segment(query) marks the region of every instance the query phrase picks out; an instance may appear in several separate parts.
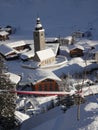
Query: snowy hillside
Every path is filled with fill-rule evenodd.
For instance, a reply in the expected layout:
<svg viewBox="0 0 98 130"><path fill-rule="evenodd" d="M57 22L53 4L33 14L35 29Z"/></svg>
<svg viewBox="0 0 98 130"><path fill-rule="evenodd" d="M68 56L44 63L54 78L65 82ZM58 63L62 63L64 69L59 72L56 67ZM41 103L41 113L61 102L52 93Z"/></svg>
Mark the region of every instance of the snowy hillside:
<svg viewBox="0 0 98 130"><path fill-rule="evenodd" d="M98 96L92 96L88 98L86 103L81 105L80 108L80 119L81 120L77 121L77 106L75 106L70 109L65 113L63 113L63 112L60 108L56 108L52 110L51 110L46 113L42 115L42 114L38 116L31 118L23 123L21 130L28 130L26 129L33 130L37 130L41 129L42 130L46 130L47 127L47 130L98 130Z"/></svg>
<svg viewBox="0 0 98 130"><path fill-rule="evenodd" d="M8 24L12 25L17 26L19 30L18 34L20 35L26 34L24 38L28 36L26 35L29 34L28 37L31 38L32 38L32 31L34 28L35 24L35 20L37 16L40 16L42 23L46 31L46 36L66 36L71 34L73 30L74 31L79 30L79 29L84 31L85 30L93 26L96 32L98 28L98 14L98 0L55 0L0 0L0 25L8 25Z"/></svg>

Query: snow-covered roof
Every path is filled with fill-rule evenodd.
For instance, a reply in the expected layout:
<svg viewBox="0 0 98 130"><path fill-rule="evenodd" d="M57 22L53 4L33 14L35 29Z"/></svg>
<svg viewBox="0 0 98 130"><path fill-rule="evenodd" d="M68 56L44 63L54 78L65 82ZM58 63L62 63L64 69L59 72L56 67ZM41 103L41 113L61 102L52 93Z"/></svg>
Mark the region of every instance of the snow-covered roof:
<svg viewBox="0 0 98 130"><path fill-rule="evenodd" d="M45 41L48 42L53 42L58 40L58 38L54 37L49 37L45 38Z"/></svg>
<svg viewBox="0 0 98 130"><path fill-rule="evenodd" d="M8 75L9 75L9 80L10 78L11 82L16 84L20 81L21 77L20 76L13 73L8 72L8 73L5 74Z"/></svg>
<svg viewBox="0 0 98 130"><path fill-rule="evenodd" d="M66 36L68 37L64 37L64 39L72 40L72 36Z"/></svg>
<svg viewBox="0 0 98 130"><path fill-rule="evenodd" d="M10 54L14 52L17 53L17 51L16 51L10 47L5 44L1 44L3 45L0 45L0 53L5 56L8 56L6 55Z"/></svg>
<svg viewBox="0 0 98 130"><path fill-rule="evenodd" d="M7 45L13 48L16 47L23 46L27 44L25 42L21 40L22 41L10 42L12 43L7 43Z"/></svg>
<svg viewBox="0 0 98 130"><path fill-rule="evenodd" d="M55 55L52 49L50 47L49 49L41 50L42 51L37 51L36 53L40 60L41 61L42 61L49 58L54 57L55 57Z"/></svg>
<svg viewBox="0 0 98 130"><path fill-rule="evenodd" d="M76 48L83 50L84 50L84 47L80 45L76 45L78 44L74 45L71 45L69 48L69 50L72 50Z"/></svg>
<svg viewBox="0 0 98 130"><path fill-rule="evenodd" d="M0 35L3 36L5 36L9 34L8 32L4 31L0 31Z"/></svg>
<svg viewBox="0 0 98 130"><path fill-rule="evenodd" d="M34 51L32 50L25 52L20 55L21 59L25 60L34 56Z"/></svg>
<svg viewBox="0 0 98 130"><path fill-rule="evenodd" d="M15 111L15 118L21 123L26 120L30 118L29 117L27 114L24 114L18 111Z"/></svg>
<svg viewBox="0 0 98 130"><path fill-rule="evenodd" d="M46 79L52 79L57 81L61 81L61 79L52 72L39 69L35 69L37 70L32 70L32 72L27 74L24 78L24 75L20 83L25 84L26 83L30 83L35 84L42 81Z"/></svg>
<svg viewBox="0 0 98 130"><path fill-rule="evenodd" d="M56 57L58 51L59 45L59 43L49 43L47 44L46 45L46 49L51 48L53 51Z"/></svg>

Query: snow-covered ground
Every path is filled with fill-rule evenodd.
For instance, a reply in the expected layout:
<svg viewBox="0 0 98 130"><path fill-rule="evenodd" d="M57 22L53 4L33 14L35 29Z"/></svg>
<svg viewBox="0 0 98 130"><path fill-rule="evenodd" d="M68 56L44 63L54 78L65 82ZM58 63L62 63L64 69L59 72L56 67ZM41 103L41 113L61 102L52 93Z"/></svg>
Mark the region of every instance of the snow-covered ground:
<svg viewBox="0 0 98 130"><path fill-rule="evenodd" d="M62 109L61 111L61 107L57 107L43 114L39 115L35 116L37 117L32 117L28 120L24 122L21 128L21 130L28 130L26 129L33 130L40 130L38 129L47 130L45 129L50 130L66 130L64 129L69 130L98 130L98 95L94 95L96 96L91 96L87 98L87 102L86 102L80 106L80 119L78 122L77 117L77 106L74 106L66 111L66 113L63 113Z"/></svg>
<svg viewBox="0 0 98 130"><path fill-rule="evenodd" d="M41 19L42 24L45 29L46 37L63 37L70 36L73 32L78 30L82 31L86 31L90 29L91 29L93 35L91 41L86 40L82 41L80 41L80 45L82 42L82 45L86 46L88 44L95 46L96 43L98 43L98 0L81 0L83 1L77 0L32 0L0 0L0 25L1 27L5 27L7 25L11 25L17 29L16 34L11 35L10 38L11 41L24 40L32 40L33 38L33 33L32 35L35 26L36 18L38 15ZM21 121L27 120L22 124L21 130L40 130L38 129L47 130L82 130L98 130L98 95L94 95L87 98L87 102L85 104L81 105L81 114L80 119L78 122L76 117L77 113L77 106L75 106L70 109L65 113L62 112L60 107L55 108L43 114L40 114L36 116L30 118L26 115L21 115L21 113L16 112L17 118L23 118ZM76 69L78 72L83 70L85 66L83 59L79 58L74 58L67 63L62 66L63 67L49 69L49 74L51 71L58 76L59 76L63 73L73 73ZM18 60L14 61L8 62L8 70L13 73L24 76L26 75L28 80L29 80L31 73L35 72L36 71L30 69L26 69L22 67L22 62ZM88 62L89 67L92 66L92 62ZM46 99L45 103L52 99ZM41 104L43 104L43 98L42 100L40 99ZM97 64L93 64L94 68ZM61 48L64 49L64 47ZM2 43L1 41L0 44ZM35 73L38 74L40 73Z"/></svg>

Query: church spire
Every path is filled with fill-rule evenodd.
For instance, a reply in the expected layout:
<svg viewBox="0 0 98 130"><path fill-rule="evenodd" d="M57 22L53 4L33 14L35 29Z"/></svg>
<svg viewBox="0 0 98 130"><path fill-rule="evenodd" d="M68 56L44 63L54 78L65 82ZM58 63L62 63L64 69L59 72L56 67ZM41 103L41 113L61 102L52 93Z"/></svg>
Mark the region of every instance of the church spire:
<svg viewBox="0 0 98 130"><path fill-rule="evenodd" d="M36 25L35 30L42 30L42 25L40 21L40 20L39 16L36 21Z"/></svg>

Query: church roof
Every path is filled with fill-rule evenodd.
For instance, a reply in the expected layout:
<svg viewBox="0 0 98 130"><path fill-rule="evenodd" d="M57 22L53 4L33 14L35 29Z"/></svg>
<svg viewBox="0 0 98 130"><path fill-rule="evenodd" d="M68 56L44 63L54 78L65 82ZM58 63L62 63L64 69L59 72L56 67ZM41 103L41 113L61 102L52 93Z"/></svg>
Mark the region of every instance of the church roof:
<svg viewBox="0 0 98 130"><path fill-rule="evenodd" d="M41 50L42 51L37 51L36 54L40 60L41 61L45 60L52 57L55 57L55 55L52 49L50 47L49 49Z"/></svg>

